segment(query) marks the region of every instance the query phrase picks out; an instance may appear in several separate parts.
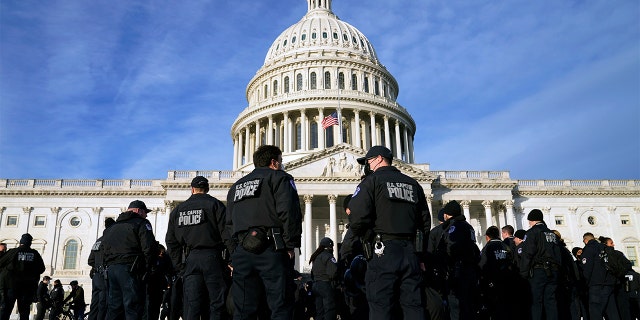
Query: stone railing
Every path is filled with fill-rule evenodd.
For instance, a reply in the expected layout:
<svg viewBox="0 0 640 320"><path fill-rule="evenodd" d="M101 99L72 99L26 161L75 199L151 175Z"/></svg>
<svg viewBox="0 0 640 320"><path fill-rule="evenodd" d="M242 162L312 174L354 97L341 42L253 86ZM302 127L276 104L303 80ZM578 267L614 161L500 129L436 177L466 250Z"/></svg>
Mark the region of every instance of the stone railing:
<svg viewBox="0 0 640 320"><path fill-rule="evenodd" d="M168 171L167 181L186 180L190 180L197 176L202 176L206 178L210 181L232 180L236 180L244 176L250 172L246 171L234 171L230 170L214 171L199 171L178 170L174 171Z"/></svg>
<svg viewBox="0 0 640 320"><path fill-rule="evenodd" d="M156 187L161 188L161 180L150 180L132 179L114 180L92 179L0 179L0 188L67 188L71 189L84 188L152 188Z"/></svg>
<svg viewBox="0 0 640 320"><path fill-rule="evenodd" d="M483 179L499 179L506 180L510 179L509 176L509 171L432 171L442 179L456 180Z"/></svg>
<svg viewBox="0 0 640 320"><path fill-rule="evenodd" d="M581 187L591 188L596 187L640 187L640 180L516 180L519 187Z"/></svg>

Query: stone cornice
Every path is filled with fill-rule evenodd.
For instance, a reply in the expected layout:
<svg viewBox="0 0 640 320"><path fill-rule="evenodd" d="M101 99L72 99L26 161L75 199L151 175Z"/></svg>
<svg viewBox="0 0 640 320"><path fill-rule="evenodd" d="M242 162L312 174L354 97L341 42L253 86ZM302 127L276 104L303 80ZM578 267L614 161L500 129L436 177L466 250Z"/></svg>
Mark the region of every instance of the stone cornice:
<svg viewBox="0 0 640 320"><path fill-rule="evenodd" d="M512 192L515 197L591 197L595 196L600 197L621 197L640 198L640 188L624 188L606 189L608 190L590 188L580 189L574 188L548 189L524 190L516 188Z"/></svg>
<svg viewBox="0 0 640 320"><path fill-rule="evenodd" d="M487 179L486 180L466 181L457 181L453 182L449 181L445 182L439 182L437 181L433 183L434 189L438 188L455 189L485 189L509 190L513 189L516 185L516 181L494 181Z"/></svg>
<svg viewBox="0 0 640 320"><path fill-rule="evenodd" d="M165 190L133 190L129 189L125 190L58 190L33 189L0 189L0 196L38 197L44 196L69 197L111 197L128 196L162 197L166 196Z"/></svg>

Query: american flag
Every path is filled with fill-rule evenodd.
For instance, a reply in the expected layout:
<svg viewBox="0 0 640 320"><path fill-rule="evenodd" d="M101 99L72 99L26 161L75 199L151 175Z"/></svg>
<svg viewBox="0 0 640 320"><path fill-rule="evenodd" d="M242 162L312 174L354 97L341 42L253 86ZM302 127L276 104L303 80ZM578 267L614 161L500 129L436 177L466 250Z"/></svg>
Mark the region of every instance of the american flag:
<svg viewBox="0 0 640 320"><path fill-rule="evenodd" d="M337 112L335 112L330 115L325 117L322 121L322 125L323 129L325 129L329 127L334 125L338 125L338 123Z"/></svg>

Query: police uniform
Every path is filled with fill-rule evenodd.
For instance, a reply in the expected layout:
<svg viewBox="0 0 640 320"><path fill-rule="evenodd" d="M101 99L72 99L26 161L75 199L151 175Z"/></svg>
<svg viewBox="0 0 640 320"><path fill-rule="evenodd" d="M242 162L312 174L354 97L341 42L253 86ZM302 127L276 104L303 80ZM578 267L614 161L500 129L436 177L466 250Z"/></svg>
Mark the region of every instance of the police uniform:
<svg viewBox="0 0 640 320"><path fill-rule="evenodd" d="M376 244L378 251L369 262L366 277L366 289L370 310L370 319L391 319L394 302L399 301L405 319L423 319L424 309L421 299L421 272L416 252L415 241L417 229L427 235L430 229L430 216L423 188L416 180L403 174L395 167L388 165L379 167L360 183L353 194L349 207L352 212L349 216L351 228L356 236L365 237L372 231L380 241ZM366 157L357 159L361 165L370 159L380 156L390 161L393 157L390 150L381 146L374 146L368 151Z"/></svg>
<svg viewBox="0 0 640 320"><path fill-rule="evenodd" d="M443 235L443 244L447 257L447 266L448 272L447 287L448 299L450 310L450 317L452 320L463 319L475 319L476 296L478 292L477 281L478 283L478 265L480 258L480 251L476 244L475 231L462 214L460 204L454 200L447 203L444 208L444 214L452 216L443 223L444 232Z"/></svg>
<svg viewBox="0 0 640 320"><path fill-rule="evenodd" d="M528 216L528 221L539 221L528 230L527 229L522 245L522 250L520 264L520 275L529 281L531 288L532 301L531 310L531 317L535 320L545 317L549 320L558 319L558 310L556 293L558 285L559 273L562 263L560 248L557 237L546 225L543 221L543 215L541 211L537 209L533 209Z"/></svg>
<svg viewBox="0 0 640 320"><path fill-rule="evenodd" d="M607 270L604 262L600 256L601 252L604 250L605 244L599 243L596 239L591 239L585 246L581 255L583 267L582 269L585 280L588 287L589 303L589 314L591 319L601 319L605 313L608 319L616 319L620 317L617 309L614 293L614 287L616 283L616 278Z"/></svg>
<svg viewBox="0 0 640 320"><path fill-rule="evenodd" d="M302 228L302 218L299 199L292 176L281 170L275 170L269 167L256 167L253 171L233 184L227 196L227 227L238 245L232 255L233 272L232 296L234 304L234 319L254 318L258 310L258 302L262 300L257 296L259 292L266 292L266 298L271 314L271 319L289 319L292 313L293 293L289 282L292 282L293 261L289 258L288 251L300 247ZM260 152L263 147L276 148L272 146L262 146L255 152Z"/></svg>
<svg viewBox="0 0 640 320"><path fill-rule="evenodd" d="M6 270L3 274L4 293L2 304L0 307L0 319L5 320L9 319L15 303L17 302L19 314L21 319L27 319L30 312L30 307L37 290L38 283L40 276L45 270L45 266L41 256L38 251L30 247L33 239L30 234L24 233L21 238L19 247L7 251L0 260L0 270Z"/></svg>
<svg viewBox="0 0 640 320"><path fill-rule="evenodd" d="M220 319L225 311L225 299L228 286L225 280L225 275L227 268L222 256L225 243L229 243L229 238L225 232L226 208L222 202L206 193L194 193L186 201L178 205L170 214L166 240L168 252L176 268L183 271L183 285L184 319L196 319L201 317L213 319ZM199 175L192 180L191 187L209 190L208 180ZM188 253L186 260L182 261L183 249Z"/></svg>
<svg viewBox="0 0 640 320"><path fill-rule="evenodd" d="M108 287L108 302L107 319L141 319L144 313L145 301L145 292L143 282L144 275L150 271L156 256L156 242L150 222L131 210L120 213L114 225L104 231L102 242L104 249L104 256L107 267ZM129 205L129 209L136 208L150 212L142 201L136 200Z"/></svg>
<svg viewBox="0 0 640 320"><path fill-rule="evenodd" d="M333 254L333 241L329 238L323 238L320 242L320 246L324 249L314 258L312 266L312 277L314 281L313 288L314 288L316 309L316 317L313 319L324 320L336 320L336 300L333 283L336 278L338 269L337 262Z"/></svg>
<svg viewBox="0 0 640 320"><path fill-rule="evenodd" d="M492 319L514 319L509 308L513 303L510 303L513 292L509 289L513 284L513 255L511 249L499 239L490 239L481 251L481 257L479 265L481 270L481 288L488 311Z"/></svg>
<svg viewBox="0 0 640 320"><path fill-rule="evenodd" d="M102 242L103 237L101 235L92 246L88 260L88 263L92 268L90 272L90 276L92 280L92 290L90 310L88 316L89 320L101 320L105 319L107 310L107 297L108 295L105 270L106 265L104 259L104 252ZM107 218L105 221L105 230L113 225L116 221L112 218Z"/></svg>

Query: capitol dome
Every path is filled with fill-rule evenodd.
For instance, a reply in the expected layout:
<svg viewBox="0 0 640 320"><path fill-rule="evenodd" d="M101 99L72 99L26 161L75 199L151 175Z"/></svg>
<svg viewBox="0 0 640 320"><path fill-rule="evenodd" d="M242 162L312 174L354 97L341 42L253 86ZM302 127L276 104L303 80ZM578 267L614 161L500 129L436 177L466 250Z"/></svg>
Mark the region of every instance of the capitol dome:
<svg viewBox="0 0 640 320"><path fill-rule="evenodd" d="M233 170L245 171L252 169L252 154L260 145L269 144L277 145L283 152L283 161L288 162L343 144L365 152L373 145L383 145L392 150L395 160L414 163L413 143L416 127L413 118L396 100L399 90L398 83L379 60L371 43L357 28L341 20L331 11L331 0L307 0L308 12L296 23L290 26L277 37L268 50L264 62L247 86L246 94L248 105L239 115L231 127L231 134L234 144Z"/></svg>

